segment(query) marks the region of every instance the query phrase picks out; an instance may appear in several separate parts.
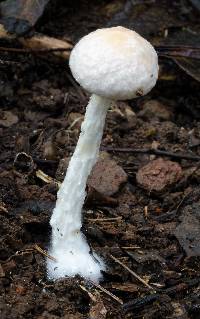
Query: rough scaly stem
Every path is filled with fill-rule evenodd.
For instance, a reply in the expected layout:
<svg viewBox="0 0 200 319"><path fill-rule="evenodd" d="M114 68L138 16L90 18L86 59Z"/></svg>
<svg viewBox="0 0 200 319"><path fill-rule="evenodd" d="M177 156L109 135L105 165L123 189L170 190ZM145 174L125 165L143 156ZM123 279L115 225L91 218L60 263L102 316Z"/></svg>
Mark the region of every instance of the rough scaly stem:
<svg viewBox="0 0 200 319"><path fill-rule="evenodd" d="M101 269L104 269L104 263L95 255L99 263L90 253L90 249L83 234L81 233L82 219L82 209L86 194L85 188L88 177L93 167L97 160L107 111L111 104L111 100L93 94L90 99L89 103L87 107L84 121L81 127L81 131L77 145L69 164L65 178L58 193L57 201L50 222L52 229L52 237L51 248L49 253L57 259L56 263L47 259L48 277L54 279L66 276L73 276L78 274L86 278L98 281L101 276Z"/></svg>

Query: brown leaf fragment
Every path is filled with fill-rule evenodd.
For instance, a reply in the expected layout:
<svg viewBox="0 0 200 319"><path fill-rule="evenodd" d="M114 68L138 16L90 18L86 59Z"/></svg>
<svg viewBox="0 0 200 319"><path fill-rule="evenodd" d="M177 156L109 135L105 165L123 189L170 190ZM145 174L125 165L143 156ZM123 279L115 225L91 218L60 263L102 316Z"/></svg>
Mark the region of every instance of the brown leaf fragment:
<svg viewBox="0 0 200 319"><path fill-rule="evenodd" d="M70 54L70 50L72 49L72 45L69 42L51 37L39 34L35 34L33 37L29 38L20 38L20 43L24 45L24 47L28 48L32 50L38 50L38 52L44 50L48 50L50 51L54 49L60 49L60 52L59 50L54 52L54 55L59 57L60 58L64 59L68 59Z"/></svg>
<svg viewBox="0 0 200 319"><path fill-rule="evenodd" d="M180 244L186 253L188 257L195 256L200 256L200 204L198 203L193 203L193 204L189 206L189 205L184 208L183 213L180 218L181 222L176 228L174 232L174 234L178 240Z"/></svg>
<svg viewBox="0 0 200 319"><path fill-rule="evenodd" d="M95 296L95 301L92 301L92 303L89 314L89 319L105 319L107 314L107 309L106 309L99 293L96 293Z"/></svg>
<svg viewBox="0 0 200 319"><path fill-rule="evenodd" d="M34 26L37 21L39 18L43 13L45 7L49 1L50 0L17 0L19 1L13 0L9 0L5 1L0 4L1 14L3 19L3 23L6 29L9 33L15 33L19 35L21 35L25 33L29 30L30 27Z"/></svg>
<svg viewBox="0 0 200 319"><path fill-rule="evenodd" d="M179 181L182 176L182 169L178 163L177 163L160 158L155 160L154 160L149 163L138 170L136 177L137 181L140 186L141 187L149 191L162 192L166 190L166 189L174 184L178 181Z"/></svg>
<svg viewBox="0 0 200 319"><path fill-rule="evenodd" d="M122 184L126 183L127 179L127 175L123 169L113 160L107 159L102 159L100 158L97 162L92 171L89 177L87 185L93 188L100 193L107 196L111 196L118 192Z"/></svg>

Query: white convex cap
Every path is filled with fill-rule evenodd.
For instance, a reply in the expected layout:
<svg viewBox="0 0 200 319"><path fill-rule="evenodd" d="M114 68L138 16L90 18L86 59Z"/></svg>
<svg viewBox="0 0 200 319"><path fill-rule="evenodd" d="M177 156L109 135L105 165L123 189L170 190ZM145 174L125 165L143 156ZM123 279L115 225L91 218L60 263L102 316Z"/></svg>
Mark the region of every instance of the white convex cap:
<svg viewBox="0 0 200 319"><path fill-rule="evenodd" d="M155 85L158 77L158 59L156 51L150 43L134 31L119 26L110 28L99 29L85 36L76 44L71 53L69 64L74 77L81 86L89 92L104 97L115 100L122 100L134 98L138 96L147 94Z"/></svg>

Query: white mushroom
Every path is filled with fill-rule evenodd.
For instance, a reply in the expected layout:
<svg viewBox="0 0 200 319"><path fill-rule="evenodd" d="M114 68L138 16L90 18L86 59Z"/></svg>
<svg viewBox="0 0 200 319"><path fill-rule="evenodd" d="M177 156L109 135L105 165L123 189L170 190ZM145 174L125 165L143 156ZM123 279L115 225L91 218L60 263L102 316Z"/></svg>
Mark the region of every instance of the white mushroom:
<svg viewBox="0 0 200 319"><path fill-rule="evenodd" d="M85 278L97 281L101 278L101 270L105 269L104 263L96 254L92 255L88 244L85 237L81 232L82 220L82 209L86 194L85 189L88 176L97 160L107 111L113 101L129 99L146 94L153 88L157 80L158 74L158 60L156 52L151 44L134 31L121 27L114 27L94 31L81 39L72 50L70 58L70 66L73 76L81 86L92 94L86 112L84 121L81 128L81 133L75 150L70 162L65 178L59 191L56 206L53 212L50 223L52 227L52 242L49 252L57 261L47 260L48 277L52 279L79 274Z"/></svg>

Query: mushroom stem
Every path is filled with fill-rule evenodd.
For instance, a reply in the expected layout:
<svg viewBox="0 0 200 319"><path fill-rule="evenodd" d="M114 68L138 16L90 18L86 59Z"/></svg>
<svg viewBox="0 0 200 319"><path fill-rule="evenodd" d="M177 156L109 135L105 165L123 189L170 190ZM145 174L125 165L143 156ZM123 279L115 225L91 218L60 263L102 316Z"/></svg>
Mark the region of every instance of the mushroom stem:
<svg viewBox="0 0 200 319"><path fill-rule="evenodd" d="M86 194L85 190L87 179L98 157L105 121L107 111L112 102L110 99L104 98L97 95L92 95L86 110L85 118L81 127L81 131L77 145L68 167L67 173L58 193L57 201L50 222L52 229L52 240L50 254L57 259L56 263L50 260L47 261L48 273L49 277L53 279L66 276L72 276L78 274L86 278L98 281L101 275L101 269L104 269L104 263L96 256L97 261L90 253L90 249L83 234L81 233L82 219L82 209Z"/></svg>

